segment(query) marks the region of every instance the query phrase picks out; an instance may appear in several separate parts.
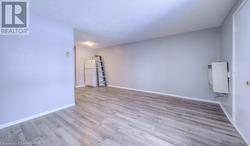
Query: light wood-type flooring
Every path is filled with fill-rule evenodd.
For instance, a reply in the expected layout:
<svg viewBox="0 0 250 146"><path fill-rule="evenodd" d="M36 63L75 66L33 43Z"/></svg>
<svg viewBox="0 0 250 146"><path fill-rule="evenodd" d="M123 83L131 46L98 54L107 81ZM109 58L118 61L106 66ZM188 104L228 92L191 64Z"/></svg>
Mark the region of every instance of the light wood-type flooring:
<svg viewBox="0 0 250 146"><path fill-rule="evenodd" d="M14 146L18 145L23 146L35 145L54 146L110 146L247 146L238 133L226 117L219 105L159 95L120 89L112 88L78 88L76 91L76 106L71 107L39 118L22 123L0 130L0 146Z"/></svg>

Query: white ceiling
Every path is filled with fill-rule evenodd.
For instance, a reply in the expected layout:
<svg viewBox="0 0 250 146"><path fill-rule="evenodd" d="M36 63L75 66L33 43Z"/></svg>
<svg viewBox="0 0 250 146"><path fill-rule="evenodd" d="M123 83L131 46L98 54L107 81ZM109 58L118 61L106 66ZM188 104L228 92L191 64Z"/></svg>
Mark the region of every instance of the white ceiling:
<svg viewBox="0 0 250 146"><path fill-rule="evenodd" d="M91 40L99 44L94 48L100 48L139 41L175 34L216 27L220 26L234 4L238 0L32 0L30 3L32 12L67 23L75 28L75 42Z"/></svg>

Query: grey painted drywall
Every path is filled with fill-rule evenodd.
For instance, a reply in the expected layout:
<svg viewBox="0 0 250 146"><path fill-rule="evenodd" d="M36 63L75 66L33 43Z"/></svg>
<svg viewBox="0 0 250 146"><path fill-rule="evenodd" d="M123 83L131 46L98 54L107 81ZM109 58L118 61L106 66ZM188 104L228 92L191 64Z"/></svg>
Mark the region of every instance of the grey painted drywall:
<svg viewBox="0 0 250 146"><path fill-rule="evenodd" d="M191 97L210 100L214 100L214 95L208 86L208 71L207 67L211 62L218 61L220 57L221 42L220 29L211 29L188 33L140 42L108 48L96 50L96 53L103 56L104 60L108 84L112 85L125 87L172 94Z"/></svg>
<svg viewBox="0 0 250 146"><path fill-rule="evenodd" d="M59 22L42 18L38 16L34 16L31 12L30 23L30 35L24 36L0 36L0 64L1 68L0 75L0 124L3 124L31 116L40 113L45 112L62 107L67 105L74 104L74 61L73 38L73 28L64 25ZM70 56L66 58L66 51L70 52Z"/></svg>
<svg viewBox="0 0 250 146"><path fill-rule="evenodd" d="M249 69L250 61L250 44L249 40L250 36L250 1L248 0L240 10L235 16L235 26L236 30L235 37L235 87L235 119L236 124L239 128L249 145L250 139L250 107L249 105L250 101L250 86L249 86L245 83L250 80L250 67Z"/></svg>
<svg viewBox="0 0 250 146"><path fill-rule="evenodd" d="M90 59L95 55L95 51L93 49L89 48L85 48L80 46L76 46L76 87L81 87L85 85L85 81L84 66L84 62L89 59Z"/></svg>
<svg viewBox="0 0 250 146"><path fill-rule="evenodd" d="M221 59L223 61L227 61L229 64L229 71L231 75L231 77L229 80L229 84L230 92L228 95L228 96L217 98L217 101L218 99L231 117L232 117L232 110L233 112L232 106L233 102L232 104L232 60L233 42L233 23L232 16L235 11L239 6L242 2L244 0L238 0L238 1L232 9L231 11L225 20L221 28L222 30L222 40Z"/></svg>

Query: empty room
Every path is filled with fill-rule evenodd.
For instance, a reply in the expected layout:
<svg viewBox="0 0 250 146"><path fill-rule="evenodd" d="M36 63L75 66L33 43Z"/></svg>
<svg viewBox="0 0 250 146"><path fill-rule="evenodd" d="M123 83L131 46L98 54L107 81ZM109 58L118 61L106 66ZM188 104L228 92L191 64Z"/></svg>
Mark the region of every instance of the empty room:
<svg viewBox="0 0 250 146"><path fill-rule="evenodd" d="M250 146L250 141L250 0L244 0L89 0L0 0L0 146Z"/></svg>

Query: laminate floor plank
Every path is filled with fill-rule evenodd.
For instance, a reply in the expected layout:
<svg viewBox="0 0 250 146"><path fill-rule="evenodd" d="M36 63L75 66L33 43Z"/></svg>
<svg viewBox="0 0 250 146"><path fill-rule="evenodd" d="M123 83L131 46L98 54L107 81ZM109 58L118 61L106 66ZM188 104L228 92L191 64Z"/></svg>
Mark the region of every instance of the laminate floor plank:
<svg viewBox="0 0 250 146"><path fill-rule="evenodd" d="M247 146L236 130L226 117L219 105L160 95L114 88L86 88L76 88L76 105L72 107L49 114L48 115L25 122L0 130L0 146L5 145L46 146Z"/></svg>

